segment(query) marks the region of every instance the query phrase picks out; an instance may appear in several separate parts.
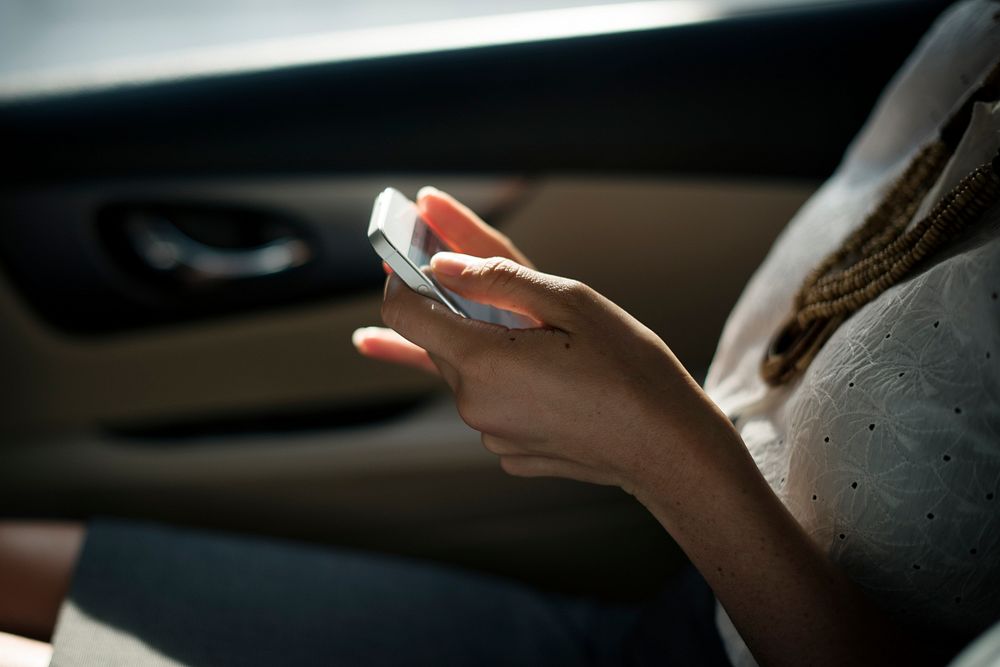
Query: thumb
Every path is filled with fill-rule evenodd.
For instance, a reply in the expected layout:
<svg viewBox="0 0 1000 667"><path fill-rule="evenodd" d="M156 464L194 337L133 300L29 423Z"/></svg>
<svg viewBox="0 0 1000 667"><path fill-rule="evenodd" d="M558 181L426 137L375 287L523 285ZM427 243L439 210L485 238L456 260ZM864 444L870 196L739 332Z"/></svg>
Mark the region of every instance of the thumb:
<svg viewBox="0 0 1000 667"><path fill-rule="evenodd" d="M539 272L502 257L482 258L451 252L439 252L430 260L435 279L445 287L470 300L527 315L547 325L568 329L583 301L580 297L588 288L575 281Z"/></svg>

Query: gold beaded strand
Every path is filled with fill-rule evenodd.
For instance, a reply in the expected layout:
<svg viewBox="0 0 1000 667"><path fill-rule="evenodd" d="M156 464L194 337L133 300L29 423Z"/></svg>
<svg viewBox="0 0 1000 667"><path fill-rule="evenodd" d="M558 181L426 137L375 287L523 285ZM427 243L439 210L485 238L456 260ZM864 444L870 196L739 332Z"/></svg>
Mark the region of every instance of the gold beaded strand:
<svg viewBox="0 0 1000 667"><path fill-rule="evenodd" d="M1000 87L1000 66L999 62L979 86L942 128L939 138L918 151L906 169L859 228L849 235L840 246L809 273L793 300L793 312L779 329L761 363L761 375L768 384L777 385L788 383L802 374L825 343L848 317L904 278L920 263L976 221L1000 199L1000 151L994 161L978 166L942 198L924 218L911 228L910 223L920 205L942 173L969 122L974 102L996 98Z"/></svg>

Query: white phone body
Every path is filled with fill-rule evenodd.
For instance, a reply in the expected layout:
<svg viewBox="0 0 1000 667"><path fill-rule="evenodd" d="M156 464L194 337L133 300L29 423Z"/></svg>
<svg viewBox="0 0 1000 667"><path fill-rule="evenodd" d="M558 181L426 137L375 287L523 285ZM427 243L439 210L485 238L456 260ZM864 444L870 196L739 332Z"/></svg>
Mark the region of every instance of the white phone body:
<svg viewBox="0 0 1000 667"><path fill-rule="evenodd" d="M376 197L368 230L368 238L376 252L403 281L407 286L421 294L438 301L460 316L501 325L510 328L529 328L536 325L532 320L515 313L468 300L437 284L427 270L432 256L438 252L451 250L420 216L415 204L394 188L387 188Z"/></svg>

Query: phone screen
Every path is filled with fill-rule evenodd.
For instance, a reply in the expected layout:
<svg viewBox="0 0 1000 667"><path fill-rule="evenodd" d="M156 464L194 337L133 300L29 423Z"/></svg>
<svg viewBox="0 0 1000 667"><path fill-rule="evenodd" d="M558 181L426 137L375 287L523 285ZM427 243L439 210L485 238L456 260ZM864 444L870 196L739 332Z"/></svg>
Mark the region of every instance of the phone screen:
<svg viewBox="0 0 1000 667"><path fill-rule="evenodd" d="M429 268L431 258L438 252L451 250L418 214L415 221L409 249L407 253L409 259L417 267L469 318L493 323L512 328L529 328L537 325L531 320L518 314L469 300L440 285L434 278Z"/></svg>

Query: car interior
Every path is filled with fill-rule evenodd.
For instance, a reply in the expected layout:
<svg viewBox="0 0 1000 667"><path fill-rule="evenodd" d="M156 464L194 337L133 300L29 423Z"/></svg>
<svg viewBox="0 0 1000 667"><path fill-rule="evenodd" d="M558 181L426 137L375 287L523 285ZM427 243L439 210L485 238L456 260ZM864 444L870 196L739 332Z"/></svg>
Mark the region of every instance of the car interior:
<svg viewBox="0 0 1000 667"><path fill-rule="evenodd" d="M6 167L0 186L0 513L7 518L123 517L403 555L511 577L549 590L614 600L640 600L685 559L666 533L632 497L618 489L553 479L508 477L458 416L444 383L423 373L362 358L350 344L355 327L379 324L384 273L365 235L374 196L391 185L411 197L428 183L452 194L512 238L542 271L580 279L613 300L661 336L695 377L703 380L726 317L748 279L790 217L832 171L884 88L948 0L712 0L589 4L566 0L536 3L290 3L275 5L116 2L85 8L57 1L4 4L0 13L0 141Z"/></svg>

